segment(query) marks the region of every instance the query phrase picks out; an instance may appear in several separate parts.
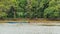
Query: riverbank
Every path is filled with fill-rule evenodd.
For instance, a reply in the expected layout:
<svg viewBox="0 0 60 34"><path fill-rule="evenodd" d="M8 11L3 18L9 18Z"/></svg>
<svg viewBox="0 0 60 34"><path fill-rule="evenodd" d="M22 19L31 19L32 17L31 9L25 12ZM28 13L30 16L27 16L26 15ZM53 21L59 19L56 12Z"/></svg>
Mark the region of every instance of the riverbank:
<svg viewBox="0 0 60 34"><path fill-rule="evenodd" d="M20 22L23 23L21 22L30 23L60 23L60 21L55 21L43 19L6 19L4 20L0 20L0 23L4 23L11 22Z"/></svg>

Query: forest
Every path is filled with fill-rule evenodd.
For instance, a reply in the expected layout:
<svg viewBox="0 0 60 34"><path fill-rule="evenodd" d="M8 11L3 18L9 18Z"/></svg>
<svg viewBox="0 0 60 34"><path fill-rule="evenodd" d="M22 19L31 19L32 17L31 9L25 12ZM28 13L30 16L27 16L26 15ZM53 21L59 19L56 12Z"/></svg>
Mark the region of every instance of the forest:
<svg viewBox="0 0 60 34"><path fill-rule="evenodd" d="M0 0L0 19L13 18L47 18L52 19L50 18L55 19L57 18L58 20L60 17L60 0Z"/></svg>

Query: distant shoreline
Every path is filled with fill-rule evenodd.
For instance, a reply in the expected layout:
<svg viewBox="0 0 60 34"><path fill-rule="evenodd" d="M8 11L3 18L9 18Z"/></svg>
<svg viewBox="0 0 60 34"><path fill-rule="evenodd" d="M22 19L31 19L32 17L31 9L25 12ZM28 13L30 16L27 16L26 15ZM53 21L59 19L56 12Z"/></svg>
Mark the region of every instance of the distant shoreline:
<svg viewBox="0 0 60 34"><path fill-rule="evenodd" d="M43 19L3 19L5 20L0 20L0 23L12 22L22 22L33 23L60 23L60 21L49 20Z"/></svg>

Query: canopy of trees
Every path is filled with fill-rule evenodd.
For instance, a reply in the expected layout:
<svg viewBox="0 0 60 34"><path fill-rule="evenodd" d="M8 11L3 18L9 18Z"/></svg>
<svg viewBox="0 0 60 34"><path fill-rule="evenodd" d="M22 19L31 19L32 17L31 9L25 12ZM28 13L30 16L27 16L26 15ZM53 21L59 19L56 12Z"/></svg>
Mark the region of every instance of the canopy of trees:
<svg viewBox="0 0 60 34"><path fill-rule="evenodd" d="M0 0L0 18L60 18L60 0Z"/></svg>

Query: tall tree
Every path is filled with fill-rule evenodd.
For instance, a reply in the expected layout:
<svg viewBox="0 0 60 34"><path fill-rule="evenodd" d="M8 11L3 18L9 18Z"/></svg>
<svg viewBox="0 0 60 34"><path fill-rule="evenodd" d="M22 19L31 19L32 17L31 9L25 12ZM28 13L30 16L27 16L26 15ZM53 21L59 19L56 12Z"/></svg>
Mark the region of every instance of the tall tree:
<svg viewBox="0 0 60 34"><path fill-rule="evenodd" d="M49 18L56 19L56 18L60 18L60 14L59 16L60 12L60 0L51 0L49 3L49 7L48 8L44 10L44 17ZM49 17L47 17L47 16L48 16Z"/></svg>

